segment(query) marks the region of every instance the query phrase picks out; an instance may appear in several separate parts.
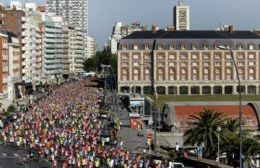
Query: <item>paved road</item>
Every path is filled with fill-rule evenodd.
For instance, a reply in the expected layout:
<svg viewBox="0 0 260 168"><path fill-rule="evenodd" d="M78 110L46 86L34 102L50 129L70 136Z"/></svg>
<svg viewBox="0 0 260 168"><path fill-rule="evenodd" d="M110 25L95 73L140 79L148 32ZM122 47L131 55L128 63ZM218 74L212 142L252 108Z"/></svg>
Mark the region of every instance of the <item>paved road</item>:
<svg viewBox="0 0 260 168"><path fill-rule="evenodd" d="M22 157L25 151L21 150L18 150L14 148L6 147L0 144L0 168L51 168L51 165L45 161L43 160L37 161L39 162L34 161L29 164L26 164L21 161L21 157Z"/></svg>

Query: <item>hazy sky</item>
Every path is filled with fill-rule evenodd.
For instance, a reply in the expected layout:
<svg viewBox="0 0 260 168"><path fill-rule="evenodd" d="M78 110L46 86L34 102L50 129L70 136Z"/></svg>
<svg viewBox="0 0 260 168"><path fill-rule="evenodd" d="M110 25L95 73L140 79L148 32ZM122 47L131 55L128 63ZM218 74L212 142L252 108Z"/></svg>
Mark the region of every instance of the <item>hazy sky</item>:
<svg viewBox="0 0 260 168"><path fill-rule="evenodd" d="M115 22L120 21L124 24L129 24L136 21L148 26L150 28L152 24L158 24L162 29L168 25L173 24L173 6L177 4L177 0L89 0L89 34L95 38L100 48L105 44L110 34L111 34L112 28ZM190 5L191 25L191 29L213 29L224 24L233 24L237 30L252 30L256 28L260 28L260 0L184 0L184 3ZM45 0L35 0L35 2L45 3ZM0 0L0 2L4 1L9 2L9 0Z"/></svg>

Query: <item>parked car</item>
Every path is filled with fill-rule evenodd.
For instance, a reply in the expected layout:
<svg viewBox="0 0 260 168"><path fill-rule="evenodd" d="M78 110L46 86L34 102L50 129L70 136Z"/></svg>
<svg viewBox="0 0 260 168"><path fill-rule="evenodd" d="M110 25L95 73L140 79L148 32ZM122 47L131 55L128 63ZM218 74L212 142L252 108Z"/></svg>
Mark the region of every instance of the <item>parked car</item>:
<svg viewBox="0 0 260 168"><path fill-rule="evenodd" d="M175 167L173 168L184 168L184 165L182 163L178 162L174 162L173 166Z"/></svg>

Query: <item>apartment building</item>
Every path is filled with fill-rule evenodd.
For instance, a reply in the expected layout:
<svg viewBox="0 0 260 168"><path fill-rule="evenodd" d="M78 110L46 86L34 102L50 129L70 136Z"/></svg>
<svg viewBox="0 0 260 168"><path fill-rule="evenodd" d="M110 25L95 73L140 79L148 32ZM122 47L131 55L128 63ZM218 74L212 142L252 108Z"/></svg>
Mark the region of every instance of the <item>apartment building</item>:
<svg viewBox="0 0 260 168"><path fill-rule="evenodd" d="M87 39L87 51L88 55L87 58L89 58L93 57L96 53L97 45L95 39L92 37L88 36Z"/></svg>
<svg viewBox="0 0 260 168"><path fill-rule="evenodd" d="M86 49L87 45L88 25L88 0L47 0L47 4L46 6L47 12L51 13L55 13L58 16L62 16L65 22L66 20L70 25L74 27L78 27L82 30L84 38L83 37L83 41L84 47L83 45L84 53L84 57L87 58L87 51Z"/></svg>
<svg viewBox="0 0 260 168"><path fill-rule="evenodd" d="M83 64L84 60L83 49L83 33L81 29L76 27L77 28L71 27L69 27L69 58L70 66L69 70L71 74L77 74L81 72L83 72Z"/></svg>
<svg viewBox="0 0 260 168"><path fill-rule="evenodd" d="M188 5L184 5L182 1L178 1L178 3L174 8L173 14L174 22L173 20L176 31L177 30L185 31L183 30L190 30L190 7Z"/></svg>
<svg viewBox="0 0 260 168"><path fill-rule="evenodd" d="M238 94L238 86L235 69L233 65L231 51L218 49L218 45L232 48L235 61L238 68L238 74L241 80L241 91L245 94L260 94L260 37L254 33L249 31L234 31L231 27L229 31L166 31L162 30L156 31L146 31L136 32L122 39L119 44L118 59L118 92L133 92L133 89L140 93L151 93L152 87L159 94L190 95L205 95L228 94Z"/></svg>
<svg viewBox="0 0 260 168"><path fill-rule="evenodd" d="M64 73L64 69L68 69L67 65L68 59L68 53L64 49L68 46L66 33L68 33L68 31L66 27L67 25L63 20L61 16L56 16L52 14L46 14L41 18L43 19L44 37L44 74L46 82L50 82L59 83L62 79L62 77ZM63 64L66 63L66 65Z"/></svg>
<svg viewBox="0 0 260 168"><path fill-rule="evenodd" d="M16 98L17 97L17 93L15 89L16 84L20 83L21 82L20 67L20 54L19 39L17 35L13 33L8 33L8 42L9 60L9 74L8 93L8 100L9 102L13 102Z"/></svg>
<svg viewBox="0 0 260 168"><path fill-rule="evenodd" d="M108 47L112 54L116 54L117 52L118 42L119 44L120 39L121 39L136 31L143 31L147 28L143 26L142 27L140 23L133 23L130 25L123 25L123 23L121 22L116 22L113 28L113 30L111 36L108 41Z"/></svg>
<svg viewBox="0 0 260 168"><path fill-rule="evenodd" d="M0 107L1 111L4 107L6 109L8 105L7 101L8 95L8 68L9 70L8 63L8 36L6 32L4 31L0 31L0 101L1 105Z"/></svg>
<svg viewBox="0 0 260 168"><path fill-rule="evenodd" d="M26 83L30 83L34 86L38 85L41 82L43 73L42 70L42 60L43 62L42 55L42 26L42 22L40 13L37 12L35 6L31 4L28 4L26 9L25 10L25 16L22 17L23 24L22 25L22 60L21 58L22 66L22 81Z"/></svg>

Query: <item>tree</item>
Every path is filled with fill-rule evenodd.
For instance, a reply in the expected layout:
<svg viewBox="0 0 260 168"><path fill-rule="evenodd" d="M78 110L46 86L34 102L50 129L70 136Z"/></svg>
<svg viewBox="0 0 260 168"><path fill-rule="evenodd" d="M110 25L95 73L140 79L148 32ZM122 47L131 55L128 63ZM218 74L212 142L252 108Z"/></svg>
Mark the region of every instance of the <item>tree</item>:
<svg viewBox="0 0 260 168"><path fill-rule="evenodd" d="M222 119L222 113L216 112L213 110L208 109L204 109L204 111L200 112L198 116L192 115L190 118L191 121L188 123L191 124L192 128L186 131L184 135L185 139L184 145L201 146L203 143L205 147L205 157L208 157L215 156L217 152L217 141L218 139L217 134L218 136L217 128L220 126L222 129L224 123ZM223 136L220 136L221 138L222 140ZM219 133L222 134L222 131Z"/></svg>
<svg viewBox="0 0 260 168"><path fill-rule="evenodd" d="M113 54L112 55L109 51L103 50L105 51L98 51L92 58L88 58L84 63L84 70L87 71L99 71L101 63L102 64L111 65L111 67L114 73L116 74L117 72L117 55Z"/></svg>
<svg viewBox="0 0 260 168"><path fill-rule="evenodd" d="M10 112L11 113L16 111L16 109L14 105L13 104L11 105L7 108L7 112Z"/></svg>

